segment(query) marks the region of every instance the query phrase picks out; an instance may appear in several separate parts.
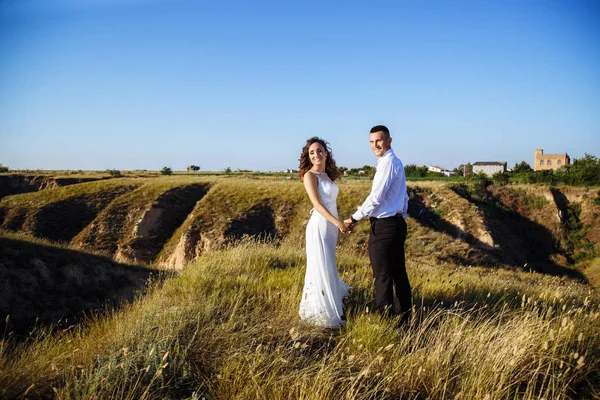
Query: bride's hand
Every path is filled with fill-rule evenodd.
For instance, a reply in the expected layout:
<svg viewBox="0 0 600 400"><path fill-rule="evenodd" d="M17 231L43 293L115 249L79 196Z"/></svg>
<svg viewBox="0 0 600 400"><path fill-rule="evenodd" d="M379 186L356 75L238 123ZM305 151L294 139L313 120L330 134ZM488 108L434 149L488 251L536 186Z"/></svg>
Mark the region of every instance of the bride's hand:
<svg viewBox="0 0 600 400"><path fill-rule="evenodd" d="M342 233L346 233L349 230L347 225L342 222L341 221L338 225L337 224L338 228Z"/></svg>

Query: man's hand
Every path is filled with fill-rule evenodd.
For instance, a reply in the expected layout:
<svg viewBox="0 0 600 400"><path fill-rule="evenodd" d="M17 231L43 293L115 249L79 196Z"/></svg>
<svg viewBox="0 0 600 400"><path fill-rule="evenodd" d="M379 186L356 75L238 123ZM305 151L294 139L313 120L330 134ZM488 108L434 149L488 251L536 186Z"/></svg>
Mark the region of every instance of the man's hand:
<svg viewBox="0 0 600 400"><path fill-rule="evenodd" d="M351 219L346 219L345 221L344 219L344 224L347 228L347 231L351 233L352 232L353 232L355 226Z"/></svg>

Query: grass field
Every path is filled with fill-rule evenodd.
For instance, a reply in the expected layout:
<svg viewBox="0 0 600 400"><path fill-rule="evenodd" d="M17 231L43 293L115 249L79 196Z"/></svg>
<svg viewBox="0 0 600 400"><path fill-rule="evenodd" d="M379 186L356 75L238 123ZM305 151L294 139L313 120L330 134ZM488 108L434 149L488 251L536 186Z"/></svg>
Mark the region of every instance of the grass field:
<svg viewBox="0 0 600 400"><path fill-rule="evenodd" d="M415 315L408 328L396 328L396 320L383 320L369 312L371 296L371 274L366 257L342 253L339 258L340 276L354 288L346 307L348 326L331 332L302 325L296 313L303 281L304 253L292 244L273 245L247 241L235 247L206 254L177 277L157 286L129 306L102 318L54 335L39 329L24 343L16 343L7 338L0 343L0 392L4 398L30 397L81 398L304 398L309 399L352 398L503 398L548 399L597 397L600 393L600 307L597 296L589 286L564 278L475 267L458 269L445 265L410 264L409 272L414 289Z"/></svg>
<svg viewBox="0 0 600 400"><path fill-rule="evenodd" d="M86 252L72 246L80 239L93 237L119 249L138 249L137 243L154 243L147 259L157 263L175 252L186 236L205 244L173 278L152 279L153 269L137 266L138 281L146 284L133 301L99 313L80 323L37 327L24 338L5 331L0 342L0 398L249 399L575 399L600 398L600 299L593 287L585 283L560 247L560 227L548 188L489 189L489 201L470 200L470 187L454 189L438 181L410 185L412 206L406 250L415 308L410 325L400 328L396 319L384 319L372 314L372 275L366 252L367 223L360 223L355 234L341 236L338 251L339 275L353 288L345 305L347 326L339 330L324 330L302 324L297 314L304 276L305 256L303 248L304 227L310 206L299 182L276 178L203 177L177 176L138 180L129 178L88 183L3 198L0 206L3 221L16 221L36 232L44 232L37 217L43 212L60 216L54 204L72 204L73 199L87 204L91 222L71 240L56 243L22 234L0 234L0 240L20 241L22 248L34 247L38 253L11 259L10 269L42 257L48 269L72 268L78 263L93 263L92 275L78 268L79 284L68 287L86 302L86 280L102 274L110 291L120 291L119 280L133 277L127 265L113 262L111 251ZM338 206L341 216L349 213L368 190L368 181L343 181ZM564 190L560 193L582 204L580 233L595 236L595 205L583 192ZM154 207L174 212L153 237L133 236ZM527 246L539 242L504 238L529 228L557 240L540 255ZM520 251L541 264L554 261L556 269L541 273L522 267ZM583 267L591 283L597 282L598 259L588 259ZM64 273L53 288L55 293L69 281ZM50 258L69 260L51 265ZM503 249L512 256L502 259ZM13 248L1 255L11 257Z"/></svg>

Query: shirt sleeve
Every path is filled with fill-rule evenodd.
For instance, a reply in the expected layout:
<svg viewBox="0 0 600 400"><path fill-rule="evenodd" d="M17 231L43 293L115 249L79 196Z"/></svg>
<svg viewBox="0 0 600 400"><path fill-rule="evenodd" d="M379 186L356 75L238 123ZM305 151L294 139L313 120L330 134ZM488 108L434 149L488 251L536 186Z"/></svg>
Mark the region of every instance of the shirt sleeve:
<svg viewBox="0 0 600 400"><path fill-rule="evenodd" d="M375 174L371 193L369 195L362 204L352 216L357 221L371 214L371 213L381 202L389 188L392 182L393 166L391 162L383 162L378 166Z"/></svg>
<svg viewBox="0 0 600 400"><path fill-rule="evenodd" d="M404 202L402 212L402 214L405 220L407 217L408 207L409 197L407 187L405 174L403 165L398 172L402 175L402 180L404 187Z"/></svg>

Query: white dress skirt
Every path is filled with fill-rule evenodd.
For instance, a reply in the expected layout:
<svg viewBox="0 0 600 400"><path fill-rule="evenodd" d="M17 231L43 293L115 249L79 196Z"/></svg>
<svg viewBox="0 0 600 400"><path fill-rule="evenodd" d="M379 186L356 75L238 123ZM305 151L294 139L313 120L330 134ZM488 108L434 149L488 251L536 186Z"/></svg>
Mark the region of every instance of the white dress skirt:
<svg viewBox="0 0 600 400"><path fill-rule="evenodd" d="M307 260L304 287L299 312L301 319L315 325L330 328L337 328L346 324L342 319L343 311L342 299L348 296L349 287L342 281L338 274L336 262L336 245L339 231L337 227L313 209L306 230L306 255ZM318 179L318 191L321 202L333 216L338 217L336 201L339 190L337 185L331 181L326 173L310 171L306 173L314 173Z"/></svg>

